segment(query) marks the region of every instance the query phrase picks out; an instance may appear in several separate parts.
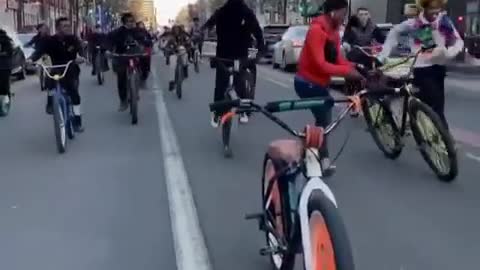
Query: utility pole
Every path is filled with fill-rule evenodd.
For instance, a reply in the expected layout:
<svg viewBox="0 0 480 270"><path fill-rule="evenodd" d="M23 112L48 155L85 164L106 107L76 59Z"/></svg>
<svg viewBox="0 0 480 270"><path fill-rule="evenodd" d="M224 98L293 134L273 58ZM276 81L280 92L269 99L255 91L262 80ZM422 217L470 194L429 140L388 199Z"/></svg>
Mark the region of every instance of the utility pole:
<svg viewBox="0 0 480 270"><path fill-rule="evenodd" d="M288 4L288 0L283 0L283 23L286 24L287 24L287 16L288 6L287 8Z"/></svg>
<svg viewBox="0 0 480 270"><path fill-rule="evenodd" d="M24 0L20 0L18 1L17 18L17 31L21 31L23 29L24 5Z"/></svg>

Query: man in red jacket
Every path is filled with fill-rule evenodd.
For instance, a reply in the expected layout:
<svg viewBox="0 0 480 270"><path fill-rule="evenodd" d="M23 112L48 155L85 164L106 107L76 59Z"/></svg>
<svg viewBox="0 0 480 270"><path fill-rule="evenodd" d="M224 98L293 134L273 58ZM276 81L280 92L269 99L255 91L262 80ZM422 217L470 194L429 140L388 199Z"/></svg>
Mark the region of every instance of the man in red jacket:
<svg viewBox="0 0 480 270"><path fill-rule="evenodd" d="M353 64L344 59L340 50L340 40L339 29L343 22L347 13L348 4L347 0L326 0L324 4L324 14L313 19L309 30L307 34L304 46L299 60L298 69L294 82L296 92L300 98L308 98L329 96L328 88L332 76L345 77L352 80L359 80L363 79L362 75L356 70ZM321 108L312 110L315 120L317 126L327 127L331 120L331 108ZM327 171L335 169L330 163L326 141L319 154L322 160L322 168Z"/></svg>

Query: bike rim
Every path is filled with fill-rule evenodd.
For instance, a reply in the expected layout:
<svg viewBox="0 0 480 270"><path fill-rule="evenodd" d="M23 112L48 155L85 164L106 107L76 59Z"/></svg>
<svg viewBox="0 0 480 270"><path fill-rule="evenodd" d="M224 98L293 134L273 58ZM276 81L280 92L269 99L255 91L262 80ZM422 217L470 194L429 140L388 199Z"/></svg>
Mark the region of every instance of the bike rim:
<svg viewBox="0 0 480 270"><path fill-rule="evenodd" d="M416 114L416 125L418 130L421 135L423 142L424 140L425 151L432 163L438 170L441 174L447 174L451 171L450 164L450 160L448 150L446 145L442 138L441 134L427 115L422 111L418 111Z"/></svg>
<svg viewBox="0 0 480 270"><path fill-rule="evenodd" d="M277 212L277 210L280 206L280 202L279 195L278 186L275 182L274 186L269 198L266 198L264 207L265 207L267 212L273 207L274 211ZM275 168L272 161L268 159L265 165L265 172L263 184L264 188L263 187L264 192L263 196L266 196L266 194L270 181L274 181L273 178L275 175ZM268 225L272 228L276 228L278 235L283 236L283 227L282 223L281 214L275 220L276 225L274 226L271 221L267 219ZM267 234L267 239L269 247L274 248L279 246L279 242L275 235L269 232ZM277 270L281 268L283 261L283 256L280 254L272 254L271 258Z"/></svg>
<svg viewBox="0 0 480 270"><path fill-rule="evenodd" d="M62 146L65 146L66 142L66 128L64 116L60 107L58 109L59 120L58 127L60 130L60 137Z"/></svg>
<svg viewBox="0 0 480 270"><path fill-rule="evenodd" d="M369 111L373 126L379 136L378 136L383 145L388 147L389 149L393 149L396 147L395 134L394 130L391 124L386 119L385 112L382 107L379 103L369 106ZM373 107L376 106L376 109Z"/></svg>
<svg viewBox="0 0 480 270"><path fill-rule="evenodd" d="M335 254L329 231L326 223L323 217L320 212L314 211L310 217L310 232L311 238L312 260L312 270L336 270Z"/></svg>

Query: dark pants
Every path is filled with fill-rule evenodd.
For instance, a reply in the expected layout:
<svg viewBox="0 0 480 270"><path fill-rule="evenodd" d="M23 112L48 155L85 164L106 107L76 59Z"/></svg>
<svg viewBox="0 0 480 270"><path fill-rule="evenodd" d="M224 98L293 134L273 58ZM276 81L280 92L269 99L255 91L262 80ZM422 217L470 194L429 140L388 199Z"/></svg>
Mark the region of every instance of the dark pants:
<svg viewBox="0 0 480 270"><path fill-rule="evenodd" d="M295 76L294 85L297 95L302 98L329 97L330 95L327 88L319 85L314 84L298 76ZM332 108L324 107L326 108L316 108L311 110L314 116L315 120L315 125L325 128L330 124L332 116ZM329 155L328 151L326 137L323 146L319 149L321 157L328 157Z"/></svg>
<svg viewBox="0 0 480 270"><path fill-rule="evenodd" d="M414 68L414 83L420 90L417 96L420 100L431 107L438 115L448 129L448 126L444 111L445 103L445 88L446 66L435 65L430 67L420 68Z"/></svg>
<svg viewBox="0 0 480 270"><path fill-rule="evenodd" d="M127 100L127 71L126 67L121 67L123 68L118 68L117 73L117 78L118 94L121 102L126 102Z"/></svg>
<svg viewBox="0 0 480 270"><path fill-rule="evenodd" d="M221 101L225 99L225 93L229 84L229 74L227 68L233 66L233 63L229 63L225 62L226 63L217 63L216 68L215 88L214 93L214 102ZM242 73L240 73L239 76L235 76L234 84L237 94L239 98L247 98L245 94L245 86L241 77L243 77ZM221 111L217 113L222 113Z"/></svg>
<svg viewBox="0 0 480 270"><path fill-rule="evenodd" d="M79 88L79 82L80 68L75 64L71 64L67 73L64 78L60 80L60 85L66 92L70 98L73 105L81 105L81 100L78 88ZM50 79L46 79L46 87L51 90L56 87L56 82ZM59 70L52 71L52 74L61 74L63 71L63 69Z"/></svg>
<svg viewBox="0 0 480 270"><path fill-rule="evenodd" d="M10 95L10 84L11 70L9 69L0 69L0 95Z"/></svg>
<svg viewBox="0 0 480 270"><path fill-rule="evenodd" d="M104 72L109 70L108 60L105 56L105 52L103 51L100 52L96 49L92 50L90 52L92 56L92 74L95 75L96 75L96 69L97 67L96 58L99 53L101 53L103 57L102 60L103 60L101 64L102 71Z"/></svg>
<svg viewBox="0 0 480 270"><path fill-rule="evenodd" d="M151 66L151 57L149 56L145 57L141 57L139 62L140 72L141 76L140 77L142 81L146 81L150 72Z"/></svg>

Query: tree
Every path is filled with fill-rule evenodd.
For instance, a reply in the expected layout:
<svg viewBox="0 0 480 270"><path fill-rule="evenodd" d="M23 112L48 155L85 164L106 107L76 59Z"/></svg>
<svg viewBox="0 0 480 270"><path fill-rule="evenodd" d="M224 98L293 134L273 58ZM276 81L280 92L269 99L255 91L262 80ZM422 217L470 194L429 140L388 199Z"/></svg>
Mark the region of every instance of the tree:
<svg viewBox="0 0 480 270"><path fill-rule="evenodd" d="M189 14L188 6L185 6L181 8L181 9L178 13L175 20L177 22L175 23L186 25L191 21Z"/></svg>
<svg viewBox="0 0 480 270"><path fill-rule="evenodd" d="M212 13L219 8L225 3L225 0L208 0L208 4L210 8L210 10Z"/></svg>

